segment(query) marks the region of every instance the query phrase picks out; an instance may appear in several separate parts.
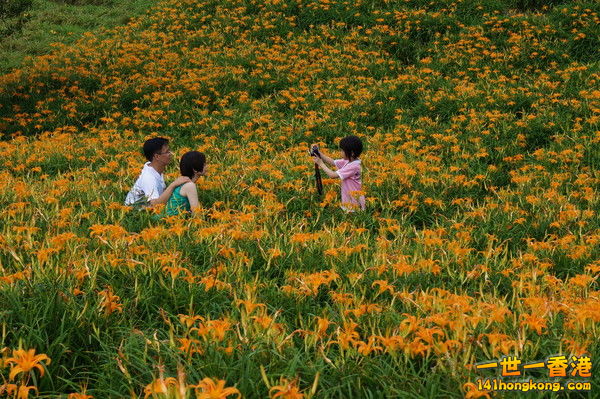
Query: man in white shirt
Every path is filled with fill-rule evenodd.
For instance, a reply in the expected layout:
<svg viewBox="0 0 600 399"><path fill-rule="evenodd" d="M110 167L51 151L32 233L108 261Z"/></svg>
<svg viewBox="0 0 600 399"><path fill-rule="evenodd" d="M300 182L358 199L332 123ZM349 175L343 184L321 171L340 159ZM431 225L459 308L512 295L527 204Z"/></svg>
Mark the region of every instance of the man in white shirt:
<svg viewBox="0 0 600 399"><path fill-rule="evenodd" d="M164 138L158 137L147 140L144 144L143 151L147 160L137 180L125 199L125 205L129 206L138 204L145 205L153 205L166 203L176 187L192 180L186 176L181 176L174 181L167 187L164 180L163 173L173 157L169 147L168 140Z"/></svg>

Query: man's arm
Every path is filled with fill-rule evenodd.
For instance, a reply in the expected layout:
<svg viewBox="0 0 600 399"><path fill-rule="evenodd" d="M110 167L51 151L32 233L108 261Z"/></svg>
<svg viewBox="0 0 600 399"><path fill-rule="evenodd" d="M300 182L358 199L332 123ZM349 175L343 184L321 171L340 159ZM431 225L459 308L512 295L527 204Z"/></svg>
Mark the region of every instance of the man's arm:
<svg viewBox="0 0 600 399"><path fill-rule="evenodd" d="M190 178L186 176L180 176L174 181L165 189L161 195L156 198L151 199L148 201L151 206L159 204L165 204L173 193L174 189L183 184L187 182L191 182Z"/></svg>

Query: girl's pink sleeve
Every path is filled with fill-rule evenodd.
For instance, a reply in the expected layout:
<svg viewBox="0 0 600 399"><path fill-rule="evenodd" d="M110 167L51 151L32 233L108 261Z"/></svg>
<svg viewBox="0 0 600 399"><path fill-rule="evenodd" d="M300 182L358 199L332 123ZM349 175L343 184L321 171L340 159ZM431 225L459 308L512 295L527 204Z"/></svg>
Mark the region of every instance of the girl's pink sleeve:
<svg viewBox="0 0 600 399"><path fill-rule="evenodd" d="M336 172L342 180L344 180L355 175L360 172L360 167L358 162L353 162L351 163L346 165L336 171Z"/></svg>
<svg viewBox="0 0 600 399"><path fill-rule="evenodd" d="M349 162L348 161L344 159L337 159L333 161L337 169L341 169L345 165Z"/></svg>

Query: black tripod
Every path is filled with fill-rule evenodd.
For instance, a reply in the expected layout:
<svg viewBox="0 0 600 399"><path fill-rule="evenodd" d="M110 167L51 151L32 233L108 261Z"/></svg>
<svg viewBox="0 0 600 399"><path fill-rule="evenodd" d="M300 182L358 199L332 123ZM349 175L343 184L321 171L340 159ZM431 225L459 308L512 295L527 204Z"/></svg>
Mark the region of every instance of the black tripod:
<svg viewBox="0 0 600 399"><path fill-rule="evenodd" d="M314 165L315 167L315 175L317 191L318 191L319 195L322 195L323 191L323 188L321 176L319 165L315 163Z"/></svg>
<svg viewBox="0 0 600 399"><path fill-rule="evenodd" d="M319 195L322 195L323 191L322 181L320 171L319 165L316 163L314 164L315 170L315 175L317 190ZM308 150L310 156L321 158L321 154L319 152L318 147L315 145Z"/></svg>

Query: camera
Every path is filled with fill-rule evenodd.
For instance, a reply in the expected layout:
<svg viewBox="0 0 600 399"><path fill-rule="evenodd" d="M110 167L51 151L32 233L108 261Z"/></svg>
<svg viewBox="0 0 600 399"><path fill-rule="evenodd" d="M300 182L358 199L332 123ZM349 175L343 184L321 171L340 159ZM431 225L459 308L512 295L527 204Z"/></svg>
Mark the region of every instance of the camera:
<svg viewBox="0 0 600 399"><path fill-rule="evenodd" d="M311 156L315 156L320 158L321 156L321 155L318 149L318 146L314 145L309 149L309 153Z"/></svg>

